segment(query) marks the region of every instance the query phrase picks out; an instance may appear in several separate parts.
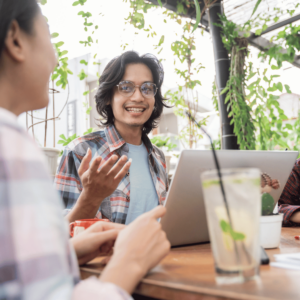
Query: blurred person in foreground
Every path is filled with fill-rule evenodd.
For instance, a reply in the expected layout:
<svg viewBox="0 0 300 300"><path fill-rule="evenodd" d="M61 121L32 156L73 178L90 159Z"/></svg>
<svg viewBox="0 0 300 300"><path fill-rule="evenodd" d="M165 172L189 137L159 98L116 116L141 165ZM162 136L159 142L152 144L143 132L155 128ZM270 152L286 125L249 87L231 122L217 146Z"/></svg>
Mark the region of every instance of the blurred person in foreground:
<svg viewBox="0 0 300 300"><path fill-rule="evenodd" d="M79 138L70 143L65 149L55 179L55 187L60 192L66 207L65 214L70 222L78 219L97 218L105 218L113 222L128 225L142 214L149 211L165 201L168 185L168 179L164 154L160 149L153 145L147 136L157 125L165 105L161 90L164 74L163 67L157 58L150 54L139 56L135 51L128 51L113 59L109 62L99 80L99 87L96 97L96 105L98 113L103 118L101 122L105 130L95 132ZM114 180L115 172L109 171L116 162L126 162L128 158L131 162L130 170L120 178ZM100 172L96 171L100 164Z"/></svg>
<svg viewBox="0 0 300 300"><path fill-rule="evenodd" d="M140 217L128 227L120 224L98 222L76 237L69 240L68 227L61 214L62 203L57 193L53 189L52 184L43 155L31 137L18 125L17 116L24 112L43 108L48 105L48 89L49 77L57 62L50 38L48 26L35 0L0 0L0 180L0 299L26 299L30 300L41 299L63 300L68 299L108 299L117 300L131 299L130 295L141 278L169 252L170 244L156 219L164 215L165 209L161 206ZM114 253L99 279L94 277L80 282L78 264L84 264L100 254L108 254L114 245ZM116 181L124 176L130 166L130 162L123 161L116 164L111 172L116 172Z"/></svg>

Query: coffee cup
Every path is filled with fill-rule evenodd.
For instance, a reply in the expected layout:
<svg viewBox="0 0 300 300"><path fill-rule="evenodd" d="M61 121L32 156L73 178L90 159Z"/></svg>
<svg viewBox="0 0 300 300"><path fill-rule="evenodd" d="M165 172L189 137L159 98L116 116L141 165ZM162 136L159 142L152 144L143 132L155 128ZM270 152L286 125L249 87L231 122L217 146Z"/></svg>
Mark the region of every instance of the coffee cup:
<svg viewBox="0 0 300 300"><path fill-rule="evenodd" d="M92 225L99 221L106 222L111 222L107 219L98 219L94 218L96 219L85 219L77 220L69 224L70 228L70 234L72 237L77 235L81 233Z"/></svg>

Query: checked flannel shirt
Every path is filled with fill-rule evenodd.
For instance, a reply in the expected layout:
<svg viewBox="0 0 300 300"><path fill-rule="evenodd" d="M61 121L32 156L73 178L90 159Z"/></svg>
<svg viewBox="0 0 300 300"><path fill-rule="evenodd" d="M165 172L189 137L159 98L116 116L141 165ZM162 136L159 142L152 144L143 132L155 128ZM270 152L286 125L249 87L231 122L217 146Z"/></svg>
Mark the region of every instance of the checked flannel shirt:
<svg viewBox="0 0 300 300"><path fill-rule="evenodd" d="M283 226L300 226L300 224L292 221L290 219L293 213L300 211L300 158L295 163L295 164L290 175L278 202L279 206L279 212L284 213Z"/></svg>
<svg viewBox="0 0 300 300"><path fill-rule="evenodd" d="M11 300L79 300L87 299L92 300L127 300L132 299L125 291L111 283L104 283L94 277L79 282L79 270L75 252L70 242L68 227L62 215L63 204L58 194L53 188L53 184L48 171L44 156L31 137L18 125L16 116L7 110L0 108L0 299Z"/></svg>
<svg viewBox="0 0 300 300"><path fill-rule="evenodd" d="M65 149L55 177L55 187L61 194L66 208L65 215L73 208L83 188L81 181L78 174L78 168L89 147L92 152L92 159L101 156L106 162L114 153L119 157L128 154L129 148L114 126L108 126L102 131L98 131L79 138L71 142ZM116 190L108 197L103 200L96 216L98 218L107 218L113 222L125 224L130 202L130 177L128 173L121 181ZM143 134L142 139L147 149L149 155L148 157L150 171L158 197L160 204L164 204L168 187L168 179L166 171L166 164L163 152L152 144L146 134Z"/></svg>

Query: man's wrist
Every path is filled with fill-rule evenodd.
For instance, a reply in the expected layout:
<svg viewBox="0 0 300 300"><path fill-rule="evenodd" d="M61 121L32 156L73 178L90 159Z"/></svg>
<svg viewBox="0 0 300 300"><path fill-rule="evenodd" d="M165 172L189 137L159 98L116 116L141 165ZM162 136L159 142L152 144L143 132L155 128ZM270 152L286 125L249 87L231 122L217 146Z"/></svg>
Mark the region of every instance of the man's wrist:
<svg viewBox="0 0 300 300"><path fill-rule="evenodd" d="M70 223L76 220L83 219L87 219L94 218L96 215L101 203L103 200L99 199L99 196L97 199L93 199L85 189L83 189L75 205L66 217L69 222Z"/></svg>
<svg viewBox="0 0 300 300"><path fill-rule="evenodd" d="M85 211L89 212L92 211L96 210L96 212L104 199L97 195L97 197L93 196L93 194L89 192L89 190L84 188L81 193L77 201L78 206Z"/></svg>

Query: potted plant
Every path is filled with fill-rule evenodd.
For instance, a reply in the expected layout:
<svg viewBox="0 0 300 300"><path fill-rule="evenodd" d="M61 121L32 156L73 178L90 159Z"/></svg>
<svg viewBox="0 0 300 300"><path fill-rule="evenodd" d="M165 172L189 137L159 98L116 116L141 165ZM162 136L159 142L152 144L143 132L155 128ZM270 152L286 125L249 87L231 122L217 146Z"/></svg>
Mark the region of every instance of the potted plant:
<svg viewBox="0 0 300 300"><path fill-rule="evenodd" d="M269 175L264 172L261 176L262 203L262 214L260 218L260 240L261 246L268 249L271 248L275 248L279 247L280 241L282 223L283 217L283 213L273 213L276 204L271 194L272 189L279 189L279 181L275 179L271 179Z"/></svg>
<svg viewBox="0 0 300 300"><path fill-rule="evenodd" d="M172 157L169 152L173 150L173 149L177 147L178 146L170 141L170 137L156 136L154 136L151 140L152 144L153 144L159 148L164 152L166 161L166 166L167 172L169 175L170 165L170 161Z"/></svg>

